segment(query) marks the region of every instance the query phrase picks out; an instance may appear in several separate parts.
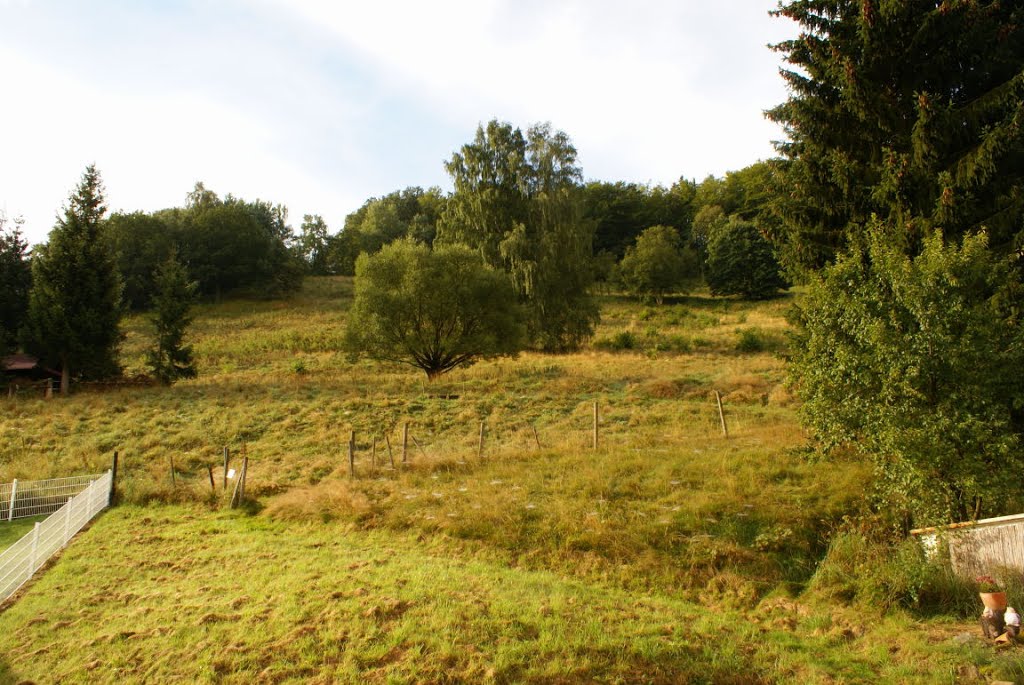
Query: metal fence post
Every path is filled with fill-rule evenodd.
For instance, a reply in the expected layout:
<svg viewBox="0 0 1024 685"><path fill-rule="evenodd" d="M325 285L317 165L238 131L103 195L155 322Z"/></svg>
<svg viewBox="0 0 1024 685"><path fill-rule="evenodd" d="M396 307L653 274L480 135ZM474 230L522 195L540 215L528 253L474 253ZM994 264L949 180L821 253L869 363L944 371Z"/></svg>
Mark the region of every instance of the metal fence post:
<svg viewBox="0 0 1024 685"><path fill-rule="evenodd" d="M30 572L34 573L36 569L38 544L40 523L36 522L34 526L30 563Z"/></svg>
<svg viewBox="0 0 1024 685"><path fill-rule="evenodd" d="M18 481L14 478L12 485L10 502L8 520L9 522L13 520L17 490Z"/></svg>
<svg viewBox="0 0 1024 685"><path fill-rule="evenodd" d="M64 535L62 545L62 547L66 545L71 536L70 532L71 528L71 524L73 503L73 497L69 497L67 502L64 526Z"/></svg>

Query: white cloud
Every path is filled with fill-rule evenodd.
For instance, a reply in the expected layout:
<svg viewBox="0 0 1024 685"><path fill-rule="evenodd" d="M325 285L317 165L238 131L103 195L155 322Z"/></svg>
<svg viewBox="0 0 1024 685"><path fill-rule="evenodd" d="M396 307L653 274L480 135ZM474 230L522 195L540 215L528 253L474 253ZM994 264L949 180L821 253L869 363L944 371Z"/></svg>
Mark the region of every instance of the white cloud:
<svg viewBox="0 0 1024 685"><path fill-rule="evenodd" d="M381 0L370 3L284 0L238 3L139 4L56 9L44 3L0 3L0 88L7 101L0 112L0 209L25 215L31 239L42 240L86 164L95 160L104 176L112 209L149 210L178 205L197 179L218 192L287 203L296 226L304 213L322 213L334 228L366 198L410 185L445 184L443 161L473 134L476 124L497 117L521 126L545 120L573 136L587 177L670 183L681 175L700 178L744 166L772 153L769 140L780 135L760 114L786 97L774 57L763 44L782 39L789 26L766 16L774 0L632 0L443 0L433 3Z"/></svg>
<svg viewBox="0 0 1024 685"><path fill-rule="evenodd" d="M774 3L733 0L726 2L605 1L515 2L453 0L437 3L409 3L398 0L379 0L373 3L335 3L319 0L282 0L282 5L333 33L375 63L394 88L414 92L453 123L467 127L495 116L522 124L546 119L571 134L579 149L586 174L617 178L628 176L668 182L682 174L697 175L740 167L772 153L769 141L779 133L760 113L785 98L781 82L775 75L776 59L763 45L784 37L785 23L766 17Z"/></svg>
<svg viewBox="0 0 1024 685"><path fill-rule="evenodd" d="M338 195L295 159L279 154L282 144L272 123L228 102L215 100L198 92L169 90L134 93L112 89L98 90L94 84L27 60L18 54L0 49L0 61L6 68L0 80L1 92L22 94L15 105L0 110L0 129L6 132L0 155L9 162L0 166L0 206L9 216L25 215L27 236L34 242L44 240L62 206L87 164L95 162L104 178L110 210L151 210L180 205L196 180L219 192L279 201L286 192L293 211L314 213L338 203ZM358 197L345 198L349 204L361 202Z"/></svg>

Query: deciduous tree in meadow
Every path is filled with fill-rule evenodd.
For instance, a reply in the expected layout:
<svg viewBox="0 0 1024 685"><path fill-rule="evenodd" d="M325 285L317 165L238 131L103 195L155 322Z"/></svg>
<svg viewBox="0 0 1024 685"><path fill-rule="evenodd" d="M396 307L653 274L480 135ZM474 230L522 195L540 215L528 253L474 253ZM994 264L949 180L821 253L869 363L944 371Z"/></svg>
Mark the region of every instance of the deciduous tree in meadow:
<svg viewBox="0 0 1024 685"><path fill-rule="evenodd" d="M520 129L495 120L478 128L474 141L463 146L445 166L456 185L439 225L438 240L447 244L464 244L477 251L488 265L507 272L519 297L527 305L530 339L542 349L560 351L575 349L592 334L599 317L598 307L588 291L594 274L590 264L594 223L583 218L581 196L581 172L576 163L576 151L567 135L545 124L532 126L524 136Z"/></svg>
<svg viewBox="0 0 1024 685"><path fill-rule="evenodd" d="M440 246L433 250L410 238L386 245L377 255L361 255L356 263L355 296L347 320L346 345L352 354L410 365L423 370L431 380L453 369L473 364L476 360L516 354L525 343L524 314L507 275L484 264L479 254L463 246Z"/></svg>

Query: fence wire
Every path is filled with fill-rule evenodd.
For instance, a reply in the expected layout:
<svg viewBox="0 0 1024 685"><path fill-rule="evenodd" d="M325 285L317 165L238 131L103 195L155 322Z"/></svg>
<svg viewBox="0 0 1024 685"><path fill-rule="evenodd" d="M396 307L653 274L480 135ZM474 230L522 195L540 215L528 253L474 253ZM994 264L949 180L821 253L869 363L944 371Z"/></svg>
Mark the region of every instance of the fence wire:
<svg viewBox="0 0 1024 685"><path fill-rule="evenodd" d="M0 483L0 520L8 520L51 514L65 505L69 497L74 497L84 490L92 482L102 477L101 475L88 475L55 479L32 481L22 481L16 480L12 483Z"/></svg>
<svg viewBox="0 0 1024 685"><path fill-rule="evenodd" d="M59 550L98 513L108 506L112 475L109 471L101 476L97 476L74 496L64 498L64 504L43 521L35 524L34 529L0 554L0 602L4 601L20 588L51 556ZM76 479L57 479L64 482ZM20 500L20 493L16 493L16 498Z"/></svg>

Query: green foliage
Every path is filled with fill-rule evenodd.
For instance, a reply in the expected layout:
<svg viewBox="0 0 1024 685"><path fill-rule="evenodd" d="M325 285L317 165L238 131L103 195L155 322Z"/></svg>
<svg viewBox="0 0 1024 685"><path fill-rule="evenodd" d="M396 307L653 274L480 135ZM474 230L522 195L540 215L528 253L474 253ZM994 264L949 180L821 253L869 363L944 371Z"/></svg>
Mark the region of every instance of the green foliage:
<svg viewBox="0 0 1024 685"><path fill-rule="evenodd" d="M549 125L533 125L524 136L519 129L492 119L485 129L479 126L474 141L463 146L445 166L456 186L438 226L438 239L447 244L462 243L479 252L489 266L509 272L517 295L529 306L528 330L531 340L546 351L565 351L575 349L591 336L599 317L598 306L588 292L593 276L591 265L593 224L583 218L580 185L581 172L576 163L576 151L565 132L551 130Z"/></svg>
<svg viewBox="0 0 1024 685"><path fill-rule="evenodd" d="M184 210L175 210L164 215L176 223L180 237L179 256L188 267L191 278L197 282L199 293L216 299L231 291L246 291L277 295L296 289L301 280L301 265L286 246L292 235L287 223L287 209L262 201L247 202L229 196L222 201L205 195L202 202L192 203Z"/></svg>
<svg viewBox="0 0 1024 685"><path fill-rule="evenodd" d="M763 351L766 347L766 342L758 329L752 328L741 330L736 345L736 351L743 353L754 353Z"/></svg>
<svg viewBox="0 0 1024 685"><path fill-rule="evenodd" d="M200 182L189 194L184 208L167 209L152 213L114 214L106 223L104 230L124 279L124 299L129 307L136 310L148 307L156 289L154 278L158 268L175 251L198 285L198 293L216 299L235 290L278 297L299 287L305 265L300 254L302 247L294 251L288 247L293 239L292 230L287 223L287 208L260 200L244 201L229 195L222 200ZM312 233L307 238L307 247L315 250L317 238Z"/></svg>
<svg viewBox="0 0 1024 685"><path fill-rule="evenodd" d="M8 229L6 216L0 212L0 355L14 351L17 347L20 332L25 322L28 308L28 299L31 286L31 265L28 255L28 245L20 232L22 221L19 217L14 220L12 228Z"/></svg>
<svg viewBox="0 0 1024 685"><path fill-rule="evenodd" d="M429 246L433 244L439 218L447 200L439 188L433 187L425 191L419 187L410 187L393 192L381 198L370 198L357 210L346 217L343 231L331 238L328 250L328 268L332 273L353 274L356 260L360 254L373 254L389 243L408 237Z"/></svg>
<svg viewBox="0 0 1024 685"><path fill-rule="evenodd" d="M682 291L684 280L699 275L699 264L695 253L684 251L679 233L669 226L651 226L637 238L635 246L628 249L618 268L621 281L632 293L644 299L653 298L660 306L665 295Z"/></svg>
<svg viewBox="0 0 1024 685"><path fill-rule="evenodd" d="M328 262L328 253L330 238L327 225L323 218L319 215L308 215L304 216L299 235L296 241L295 249L311 275L325 275L329 273Z"/></svg>
<svg viewBox="0 0 1024 685"><path fill-rule="evenodd" d="M124 304L132 310L140 310L149 306L155 290L155 274L175 249L178 239L172 225L159 216L142 212L134 212L130 214L116 213L107 218L104 231L116 259L123 286L122 296Z"/></svg>
<svg viewBox="0 0 1024 685"><path fill-rule="evenodd" d="M105 208L101 177L93 164L86 169L78 186L69 198L62 217L50 233L48 243L37 247L32 266L32 287L29 304L26 347L49 364L59 364L63 373L62 390L67 391L70 375L80 375L84 378L101 378L116 375L120 370L117 355L120 340L121 286L114 259L102 231Z"/></svg>
<svg viewBox="0 0 1024 685"><path fill-rule="evenodd" d="M638 347L635 335L630 331L620 331L609 337L604 337L596 339L593 344L594 348L602 350L613 351L633 350Z"/></svg>
<svg viewBox="0 0 1024 685"><path fill-rule="evenodd" d="M346 344L350 351L377 359L405 363L423 370L431 380L453 369L470 365L476 360L517 354L524 342L523 316L507 276L484 265L477 254L462 246L437 247L436 251L408 239L385 246L376 256L361 255L356 264L355 298L347 325Z"/></svg>
<svg viewBox="0 0 1024 685"><path fill-rule="evenodd" d="M197 289L196 283L189 280L187 271L173 253L158 269L155 278L156 293L153 298L153 325L155 329L154 345L147 355L147 363L153 374L162 384L169 385L179 379L195 377L197 372L193 359L192 347L184 344L185 333L192 320L189 312Z"/></svg>
<svg viewBox="0 0 1024 685"><path fill-rule="evenodd" d="M1024 366L1024 331L1020 318L1021 286L1018 274L990 250L985 233L966 237L961 245L945 243L937 232L924 240L922 254L912 259L888 236L892 229L880 223L871 229L865 246L853 248L813 280L795 318L800 329L791 370L804 404L804 417L827 449L847 444L874 459L880 495L886 507L916 522L944 522L976 516L984 509L990 513L1005 513L1010 502L1019 507L1024 493L1018 480L1007 476L1024 466L1020 438L1024 425L1024 376L1012 371Z"/></svg>
<svg viewBox="0 0 1024 685"><path fill-rule="evenodd" d="M705 278L712 293L716 295L739 295L746 299L766 299L776 296L779 290L788 287L780 272L780 267L772 247L755 225L733 216L713 232L708 243L705 267Z"/></svg>
<svg viewBox="0 0 1024 685"><path fill-rule="evenodd" d="M653 187L633 183L592 181L584 186L582 196L584 217L594 223L593 249L595 253L609 252L617 259L621 260L627 250L645 228L657 225L671 226L676 229L685 243L693 220L695 184L689 181L681 180L668 189L658 185Z"/></svg>
<svg viewBox="0 0 1024 685"><path fill-rule="evenodd" d="M898 234L911 237L911 250L936 227L950 240L987 227L993 248L1002 253L1018 249L1024 236L1024 130L1021 107L1024 96L1024 5L1011 2L850 2L846 0L797 0L781 3L777 13L800 24L800 36L775 46L793 67L783 73L792 95L768 115L785 128L789 140L778 146L787 160L783 193L777 194L777 208L786 222L778 237L788 268L817 268L832 260L850 240L862 235L872 214L881 217Z"/></svg>
<svg viewBox="0 0 1024 685"><path fill-rule="evenodd" d="M900 607L928 614L942 614L966 617L975 615L978 603L976 589L971 582L957 576L947 559L928 560L918 539L879 540L859 530L848 530L836 534L830 542L827 554L819 565L810 585L814 592L884 610Z"/></svg>

